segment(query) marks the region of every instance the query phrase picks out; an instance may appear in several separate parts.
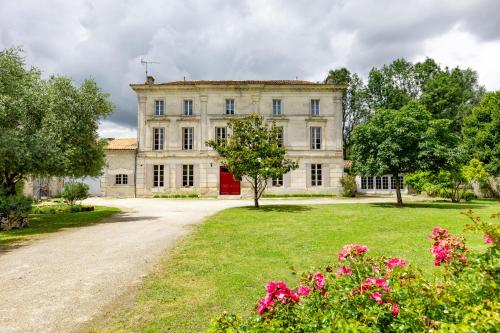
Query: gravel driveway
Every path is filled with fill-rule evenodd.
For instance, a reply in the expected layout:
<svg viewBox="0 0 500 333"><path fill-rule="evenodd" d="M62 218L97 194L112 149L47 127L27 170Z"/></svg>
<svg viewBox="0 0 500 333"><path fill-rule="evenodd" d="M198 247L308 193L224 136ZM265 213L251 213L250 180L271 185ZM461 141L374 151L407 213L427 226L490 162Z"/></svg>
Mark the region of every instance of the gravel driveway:
<svg viewBox="0 0 500 333"><path fill-rule="evenodd" d="M177 240L189 231L188 225L199 223L208 216L222 209L238 206L251 205L251 201L239 200L179 200L157 199L104 199L96 198L87 200L90 204L120 207L124 212L111 218L105 223L79 228L64 230L0 255L0 333L21 332L71 332L101 313L105 306L111 303L124 293L140 283L141 279L152 267L166 250L172 247ZM394 201L394 198L367 198L354 200L326 199L302 200L262 200L262 204L316 204L358 202L381 202Z"/></svg>

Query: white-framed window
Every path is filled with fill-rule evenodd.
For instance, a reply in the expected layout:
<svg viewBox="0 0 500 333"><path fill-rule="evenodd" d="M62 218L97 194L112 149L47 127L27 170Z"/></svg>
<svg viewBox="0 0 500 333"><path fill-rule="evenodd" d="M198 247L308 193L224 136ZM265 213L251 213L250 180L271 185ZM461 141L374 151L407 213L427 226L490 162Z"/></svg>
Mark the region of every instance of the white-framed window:
<svg viewBox="0 0 500 333"><path fill-rule="evenodd" d="M322 165L320 164L311 164L311 186L321 186L322 184Z"/></svg>
<svg viewBox="0 0 500 333"><path fill-rule="evenodd" d="M165 128L153 128L153 150L163 150L164 148Z"/></svg>
<svg viewBox="0 0 500 333"><path fill-rule="evenodd" d="M183 173L182 186L185 187L190 187L194 186L194 166L192 165L183 165Z"/></svg>
<svg viewBox="0 0 500 333"><path fill-rule="evenodd" d="M165 112L164 103L165 105L164 100L156 100L154 101L155 107L155 115L160 116L160 115L164 115Z"/></svg>
<svg viewBox="0 0 500 333"><path fill-rule="evenodd" d="M314 150L320 150L321 148L321 127L311 127L310 129L311 149Z"/></svg>
<svg viewBox="0 0 500 333"><path fill-rule="evenodd" d="M399 178L399 183L400 189L403 189L404 187L404 176L400 175Z"/></svg>
<svg viewBox="0 0 500 333"><path fill-rule="evenodd" d="M383 176L382 179L382 189L388 189L389 187L389 183L388 178L390 177L386 176Z"/></svg>
<svg viewBox="0 0 500 333"><path fill-rule="evenodd" d="M127 185L128 183L128 175L126 174L118 174L116 175L115 176L115 185Z"/></svg>
<svg viewBox="0 0 500 333"><path fill-rule="evenodd" d="M396 189L396 180L395 178L391 176L391 189Z"/></svg>
<svg viewBox="0 0 500 333"><path fill-rule="evenodd" d="M273 114L274 116L278 116L282 114L282 108L281 99L273 99L272 102L272 108Z"/></svg>
<svg viewBox="0 0 500 333"><path fill-rule="evenodd" d="M194 128L192 127L186 127L182 129L183 131L183 150L192 150L193 148L193 138Z"/></svg>
<svg viewBox="0 0 500 333"><path fill-rule="evenodd" d="M277 139L279 148L284 146L284 131L283 127L277 127L276 139Z"/></svg>
<svg viewBox="0 0 500 333"><path fill-rule="evenodd" d="M310 114L313 116L319 116L320 114L320 100L318 99L311 99L310 104Z"/></svg>
<svg viewBox="0 0 500 333"><path fill-rule="evenodd" d="M192 116L193 114L193 102L191 99L188 99L184 100L183 114L186 116Z"/></svg>
<svg viewBox="0 0 500 333"><path fill-rule="evenodd" d="M219 142L221 142L227 139L227 128L225 127L215 127L215 139Z"/></svg>
<svg viewBox="0 0 500 333"><path fill-rule="evenodd" d="M272 186L275 187L279 187L283 186L283 175L280 176L272 179Z"/></svg>
<svg viewBox="0 0 500 333"><path fill-rule="evenodd" d="M361 177L361 189L367 189L367 177Z"/></svg>
<svg viewBox="0 0 500 333"><path fill-rule="evenodd" d="M377 175L375 183L376 187L376 189L382 189L382 178L378 176Z"/></svg>
<svg viewBox="0 0 500 333"><path fill-rule="evenodd" d="M164 187L164 165L153 165L153 186L156 187Z"/></svg>
<svg viewBox="0 0 500 333"><path fill-rule="evenodd" d="M235 112L235 100L233 99L226 99L225 102L225 114L229 115L233 115Z"/></svg>
<svg viewBox="0 0 500 333"><path fill-rule="evenodd" d="M367 177L367 187L368 189L372 189L374 188L373 177L371 176L369 177Z"/></svg>

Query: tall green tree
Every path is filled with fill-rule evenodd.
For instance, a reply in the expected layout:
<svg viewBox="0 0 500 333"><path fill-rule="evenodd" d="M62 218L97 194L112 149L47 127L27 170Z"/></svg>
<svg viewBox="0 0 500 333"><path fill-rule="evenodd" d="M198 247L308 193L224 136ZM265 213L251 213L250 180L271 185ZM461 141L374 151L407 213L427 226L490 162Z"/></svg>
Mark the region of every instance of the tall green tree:
<svg viewBox="0 0 500 333"><path fill-rule="evenodd" d="M292 170L298 168L298 163L290 159L286 158L286 150L278 136L282 129L277 127L274 122L269 125L265 123L261 115L253 114L241 119L231 119L227 124L232 133L227 140L210 140L206 142L207 146L212 147L219 154L221 162L233 175L236 179L246 179L250 184L252 188L254 199L254 206L259 207L259 200L267 185L267 181L271 178L277 178Z"/></svg>
<svg viewBox="0 0 500 333"><path fill-rule="evenodd" d="M354 129L352 140L351 157L353 162L352 169L357 174L365 176L380 176L384 174L391 174L395 179L399 179L400 174L424 170L433 170L447 164L449 160L449 149L457 144L457 138L450 130L451 120L434 120L429 112L420 104L416 102L409 102L399 110L389 109L380 109L371 117L367 123L360 125ZM397 203L399 207L403 204L400 188L396 185Z"/></svg>
<svg viewBox="0 0 500 333"><path fill-rule="evenodd" d="M462 129L464 143L467 147L471 155L484 163L487 171L494 176L500 176L500 91L486 93L478 106L473 107L471 114L464 118L464 125Z"/></svg>
<svg viewBox="0 0 500 333"><path fill-rule="evenodd" d="M104 142L98 139L97 129L100 120L111 113L113 109L108 97L93 80L85 80L81 86L77 86L67 77L52 77L47 80L42 79L37 68L26 68L20 49L7 49L0 52L0 194L15 195L17 183L29 176L96 176L100 174L105 162L104 155Z"/></svg>
<svg viewBox="0 0 500 333"><path fill-rule="evenodd" d="M350 139L352 131L358 125L365 122L370 113L365 96L365 87L363 81L356 73L352 73L344 67L330 71L325 82L333 84L347 85L347 87L343 94L342 102L343 112L343 117L342 121L343 127L343 148L344 158L348 158L348 153L350 145Z"/></svg>

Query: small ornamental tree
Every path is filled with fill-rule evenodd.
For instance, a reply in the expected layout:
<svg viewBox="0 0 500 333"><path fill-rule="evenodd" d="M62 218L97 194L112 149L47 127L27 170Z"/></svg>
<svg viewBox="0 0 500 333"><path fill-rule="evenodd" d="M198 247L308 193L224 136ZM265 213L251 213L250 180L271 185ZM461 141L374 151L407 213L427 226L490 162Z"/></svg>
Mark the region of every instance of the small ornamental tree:
<svg viewBox="0 0 500 333"><path fill-rule="evenodd" d="M366 176L391 174L395 179L399 179L399 175L404 172L414 172L420 170L432 170L442 168L448 164L450 147L455 146L456 138L450 130L450 120L443 119L439 120L432 120L432 116L423 106L416 102L410 102L399 110L379 109L375 114L366 124L359 125L353 132L351 155L353 163L353 171L358 174ZM396 185L397 202L398 206L402 206L402 200L400 187Z"/></svg>
<svg viewBox="0 0 500 333"><path fill-rule="evenodd" d="M261 115L253 114L242 119L231 119L228 123L228 127L233 131L227 140L210 140L206 142L207 146L212 147L219 154L222 164L226 166L236 179L246 179L252 187L255 207L259 207L258 201L266 187L268 179L273 178L277 178L290 171L298 168L298 163L285 157L286 153L286 148L284 147L280 138L281 128L276 126L274 122L271 125L265 124Z"/></svg>
<svg viewBox="0 0 500 333"><path fill-rule="evenodd" d="M73 182L75 183L69 183L65 185L62 194L61 192L61 196L65 201L66 203L70 205L74 205L76 201L81 200L88 198L89 194L89 186L86 184L78 182Z"/></svg>

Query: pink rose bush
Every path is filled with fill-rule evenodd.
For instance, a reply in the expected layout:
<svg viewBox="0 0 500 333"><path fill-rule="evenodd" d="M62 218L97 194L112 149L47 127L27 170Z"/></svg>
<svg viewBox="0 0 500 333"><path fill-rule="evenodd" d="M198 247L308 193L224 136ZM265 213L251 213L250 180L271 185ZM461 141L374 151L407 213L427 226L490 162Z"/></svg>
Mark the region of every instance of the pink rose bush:
<svg viewBox="0 0 500 333"><path fill-rule="evenodd" d="M444 267L443 275L436 281L426 279L419 271L414 269L403 258L367 257L368 247L362 245L346 244L337 255L337 263L314 272L302 274L296 289L291 289L282 281L270 281L266 287L266 294L257 305L255 316L245 320L235 315L223 314L214 320L210 332L400 332L427 332L431 331L452 332L495 332L500 326L500 294L498 288L500 265L498 242L500 232L498 225L482 222L469 212L473 224L468 229L481 231L491 239L485 253L469 253L463 238L452 235L446 230L439 227L432 229L429 237L433 242L430 250L434 265ZM430 255L428 265L433 265Z"/></svg>

